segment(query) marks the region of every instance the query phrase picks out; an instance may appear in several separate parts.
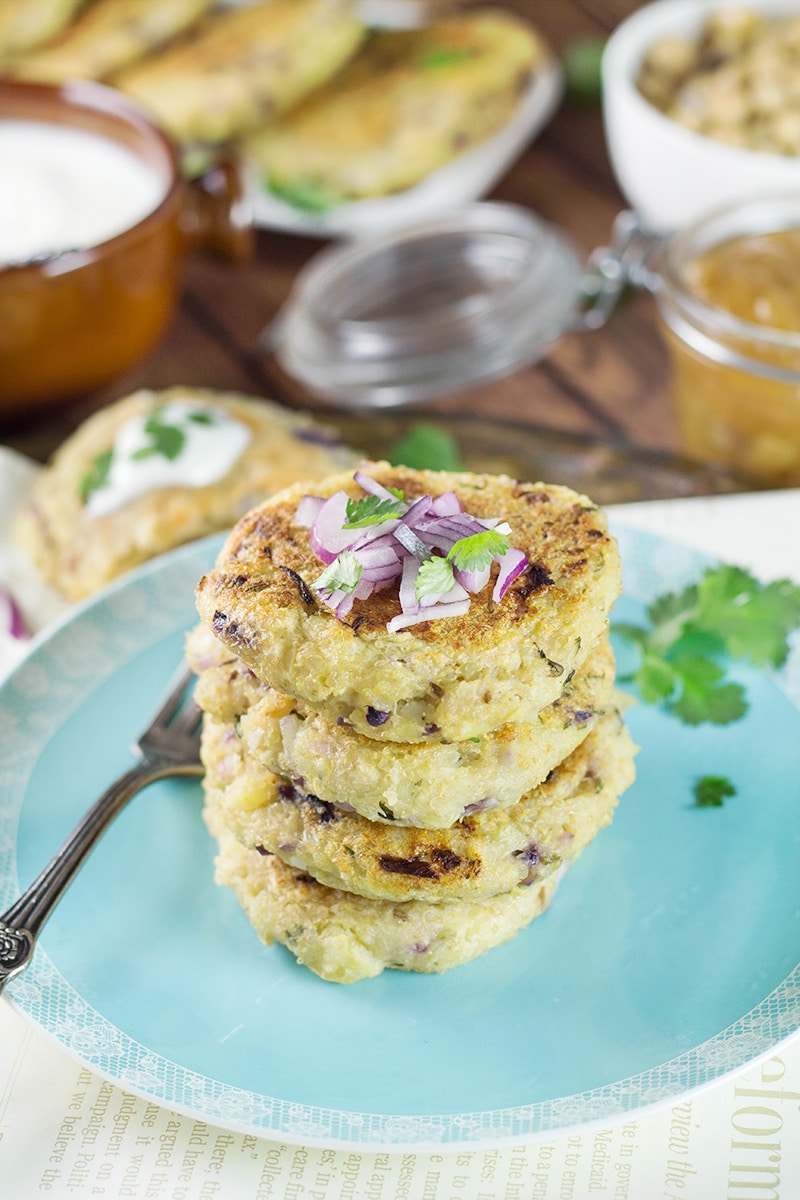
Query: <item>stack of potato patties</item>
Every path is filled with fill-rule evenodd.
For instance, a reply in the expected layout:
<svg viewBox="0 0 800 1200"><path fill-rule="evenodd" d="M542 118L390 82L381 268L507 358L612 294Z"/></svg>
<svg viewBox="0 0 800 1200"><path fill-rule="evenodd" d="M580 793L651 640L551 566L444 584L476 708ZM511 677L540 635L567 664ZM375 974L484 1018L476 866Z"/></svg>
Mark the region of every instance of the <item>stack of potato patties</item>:
<svg viewBox="0 0 800 1200"><path fill-rule="evenodd" d="M196 592L201 623L188 638L188 657L199 677L195 693L204 715L205 817L219 844L216 880L231 887L262 941L284 943L301 962L325 979L348 983L393 968L434 973L467 961L513 936L546 908L565 869L612 818L618 798L633 780L634 747L623 723L607 618L621 587L620 556L603 514L590 500L565 487L520 483L503 476L418 471L371 462L359 471L285 489L238 522Z"/></svg>

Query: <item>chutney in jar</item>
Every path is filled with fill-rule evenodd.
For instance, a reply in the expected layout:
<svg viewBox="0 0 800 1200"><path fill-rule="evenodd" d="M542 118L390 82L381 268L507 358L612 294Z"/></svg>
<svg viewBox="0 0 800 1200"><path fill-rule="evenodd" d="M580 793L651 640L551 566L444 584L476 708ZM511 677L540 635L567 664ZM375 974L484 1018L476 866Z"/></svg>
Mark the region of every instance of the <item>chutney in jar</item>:
<svg viewBox="0 0 800 1200"><path fill-rule="evenodd" d="M792 200L797 209L795 228L761 228L756 220L751 232L736 232L733 221L717 221L720 240L696 235L704 222L674 240L667 253L660 310L673 363L675 400L682 443L689 456L729 468L745 481L764 486L800 486L800 195ZM757 208L757 201L741 207Z"/></svg>

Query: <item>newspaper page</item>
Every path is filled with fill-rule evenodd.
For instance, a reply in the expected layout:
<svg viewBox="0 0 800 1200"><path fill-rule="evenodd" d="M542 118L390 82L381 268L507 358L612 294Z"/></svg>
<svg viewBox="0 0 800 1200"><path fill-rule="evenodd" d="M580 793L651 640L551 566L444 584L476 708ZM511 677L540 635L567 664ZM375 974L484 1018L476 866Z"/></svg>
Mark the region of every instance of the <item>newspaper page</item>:
<svg viewBox="0 0 800 1200"><path fill-rule="evenodd" d="M800 1038L796 1037L745 1071L659 1109L631 1115L611 1124L540 1136L530 1144L429 1153L307 1147L266 1140L179 1115L118 1088L68 1058L2 1000L0 1008L0 1192L7 1200L82 1197L130 1198L134 1200L386 1200L797 1200L800 1196Z"/></svg>

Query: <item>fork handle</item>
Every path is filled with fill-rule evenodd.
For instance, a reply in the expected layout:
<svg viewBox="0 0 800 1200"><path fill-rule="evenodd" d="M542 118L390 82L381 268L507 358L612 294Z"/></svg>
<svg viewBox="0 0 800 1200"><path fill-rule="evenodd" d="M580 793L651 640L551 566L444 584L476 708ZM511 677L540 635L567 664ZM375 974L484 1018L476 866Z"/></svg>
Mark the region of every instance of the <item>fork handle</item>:
<svg viewBox="0 0 800 1200"><path fill-rule="evenodd" d="M63 894L105 829L133 796L150 783L167 776L200 774L199 762L181 763L153 760L135 765L116 780L85 814L66 841L35 880L0 918L0 993L8 980L23 970L30 962L40 931Z"/></svg>

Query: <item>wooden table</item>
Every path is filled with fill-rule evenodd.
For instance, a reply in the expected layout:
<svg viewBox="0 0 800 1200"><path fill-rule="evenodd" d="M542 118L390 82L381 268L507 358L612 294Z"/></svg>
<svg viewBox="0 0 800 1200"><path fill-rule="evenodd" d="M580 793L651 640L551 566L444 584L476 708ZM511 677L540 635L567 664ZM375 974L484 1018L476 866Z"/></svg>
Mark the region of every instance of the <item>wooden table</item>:
<svg viewBox="0 0 800 1200"><path fill-rule="evenodd" d="M240 389L296 405L308 402L256 348L257 337L285 300L299 268L322 246L318 240L264 231L258 233L256 260L242 266L200 256L189 263L181 307L166 337L152 356L106 390L81 399L64 410L0 432L4 442L42 459L91 410L142 385L157 388L177 383ZM666 355L655 326L653 300L645 293L628 297L603 330L563 336L544 361L513 376L437 403L436 413L469 412L493 418L514 419L550 429L597 436L635 447L671 451L677 446ZM625 206L607 158L599 104L579 105L567 98L551 121L498 186L492 197L519 203L561 226L585 253L607 242L615 214ZM621 0L515 0L518 11L528 13L559 56L581 38L603 39L636 4Z"/></svg>

